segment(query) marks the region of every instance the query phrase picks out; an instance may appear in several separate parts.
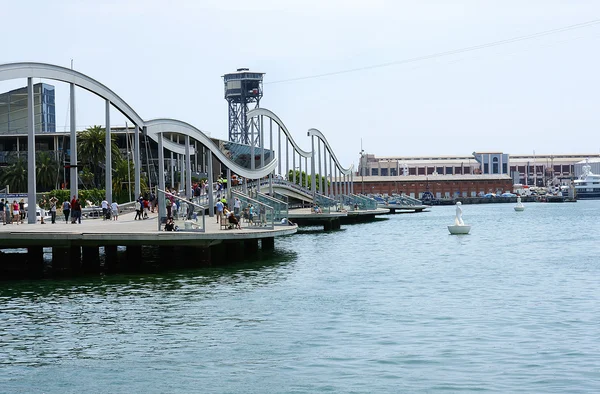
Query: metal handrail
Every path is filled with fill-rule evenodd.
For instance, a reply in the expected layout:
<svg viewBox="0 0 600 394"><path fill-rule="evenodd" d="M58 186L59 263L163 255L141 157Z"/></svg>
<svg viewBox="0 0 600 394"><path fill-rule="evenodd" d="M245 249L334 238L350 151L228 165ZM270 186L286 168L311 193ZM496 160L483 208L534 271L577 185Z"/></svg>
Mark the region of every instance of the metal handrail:
<svg viewBox="0 0 600 394"><path fill-rule="evenodd" d="M265 215L267 216L266 221L270 216L271 222L270 227L274 229L274 208L268 205L257 200L251 198L241 193L236 192L232 192L232 196L237 197L242 202L246 202L246 206L249 202L259 207L264 205L265 209ZM246 207L242 206L240 211L243 211ZM267 215L267 211L269 211L271 215Z"/></svg>
<svg viewBox="0 0 600 394"><path fill-rule="evenodd" d="M206 222L205 213L206 207L199 205L188 199L183 198L161 189L157 188L158 193L163 193L164 197L170 196L187 204L198 208L202 215L202 223L201 228L191 229L178 229L181 231L188 231L205 232L206 226ZM159 216L158 222L159 230L161 225L161 219ZM159 207L159 212L161 212L161 206Z"/></svg>

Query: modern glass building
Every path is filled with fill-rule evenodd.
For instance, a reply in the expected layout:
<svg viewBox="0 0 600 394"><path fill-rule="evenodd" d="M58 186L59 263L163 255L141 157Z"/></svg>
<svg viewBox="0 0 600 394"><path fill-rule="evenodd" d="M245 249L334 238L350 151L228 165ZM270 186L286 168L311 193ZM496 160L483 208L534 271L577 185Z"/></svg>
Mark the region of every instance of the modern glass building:
<svg viewBox="0 0 600 394"><path fill-rule="evenodd" d="M27 87L23 87L11 91L0 94L0 135L15 134L27 134ZM35 129L35 133L51 133L56 132L55 105L55 90L54 86L43 83L33 84L34 96L34 107Z"/></svg>

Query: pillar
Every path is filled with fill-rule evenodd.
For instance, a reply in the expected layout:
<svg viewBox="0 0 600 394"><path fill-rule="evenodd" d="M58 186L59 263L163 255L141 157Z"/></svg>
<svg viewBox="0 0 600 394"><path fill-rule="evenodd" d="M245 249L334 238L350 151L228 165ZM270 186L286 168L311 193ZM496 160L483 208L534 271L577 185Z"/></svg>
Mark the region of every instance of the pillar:
<svg viewBox="0 0 600 394"><path fill-rule="evenodd" d="M192 197L191 180L191 166L190 143L190 138L187 134L185 137L185 161L186 167L185 165L186 173L185 171L186 177L186 186L185 188L186 192L186 196L188 199Z"/></svg>
<svg viewBox="0 0 600 394"><path fill-rule="evenodd" d="M104 245L104 251L105 257L104 270L107 272L116 272L118 267L118 262L117 245Z"/></svg>
<svg viewBox="0 0 600 394"><path fill-rule="evenodd" d="M110 101L105 99L105 116L106 120L105 135L105 196L109 204L113 202L112 193L112 142L111 138L110 117Z"/></svg>
<svg viewBox="0 0 600 394"><path fill-rule="evenodd" d="M134 198L138 198L141 193L141 176L140 153L140 143L139 126L134 123L134 149L133 153L134 167Z"/></svg>
<svg viewBox="0 0 600 394"><path fill-rule="evenodd" d="M28 220L28 224L35 224L37 220L36 213L36 169L35 146L35 131L34 102L33 79L28 76L27 99L27 114L28 136L28 195L29 207L34 209L29 209Z"/></svg>
<svg viewBox="0 0 600 394"><path fill-rule="evenodd" d="M77 147L76 125L76 121L75 117L76 113L75 100L75 85L72 83L70 83L70 198L78 195L78 188Z"/></svg>
<svg viewBox="0 0 600 394"><path fill-rule="evenodd" d="M166 216L165 197L164 192L165 188L164 169L164 160L163 137L164 139L163 133L158 133L157 137L158 141L158 157L159 185L160 193L157 189L156 198L157 196L157 208L158 218L157 222L158 230L160 232L162 223L166 221Z"/></svg>
<svg viewBox="0 0 600 394"><path fill-rule="evenodd" d="M44 270L43 247L39 246L28 247L27 266L27 276L31 278L39 278L43 277Z"/></svg>
<svg viewBox="0 0 600 394"><path fill-rule="evenodd" d="M208 180L209 186L208 191L209 217L214 218L214 213L215 205L213 189L213 169L212 165L213 163L212 156L212 152L209 148L207 157L208 161ZM247 179L245 179L243 184L247 184Z"/></svg>
<svg viewBox="0 0 600 394"><path fill-rule="evenodd" d="M266 238L262 238L261 241L261 248L263 251L272 250L274 249L274 237L270 237Z"/></svg>
<svg viewBox="0 0 600 394"><path fill-rule="evenodd" d="M99 246L83 246L82 249L82 269L84 273L95 273L100 272L100 263Z"/></svg>

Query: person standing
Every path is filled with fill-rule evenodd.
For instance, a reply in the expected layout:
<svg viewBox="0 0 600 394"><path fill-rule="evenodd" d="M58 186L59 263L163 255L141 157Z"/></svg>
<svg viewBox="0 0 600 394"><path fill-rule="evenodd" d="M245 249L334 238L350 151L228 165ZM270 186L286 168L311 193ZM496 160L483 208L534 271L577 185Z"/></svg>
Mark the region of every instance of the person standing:
<svg viewBox="0 0 600 394"><path fill-rule="evenodd" d="M224 205L221 201L222 200L218 200L216 204L217 211L217 215L216 222L219 223L223 219L222 217L223 213Z"/></svg>
<svg viewBox="0 0 600 394"><path fill-rule="evenodd" d="M45 212L48 207L47 208L48 203L44 194L40 200L39 199L40 214L41 220L41 224L45 224L44 220ZM34 209L34 214L37 214L36 209Z"/></svg>
<svg viewBox="0 0 600 394"><path fill-rule="evenodd" d="M105 197L101 203L102 212L103 216L103 220L106 220L108 216L109 203L108 202Z"/></svg>
<svg viewBox="0 0 600 394"><path fill-rule="evenodd" d="M21 199L19 202L19 208L20 218L20 222L23 223L24 221L25 215L26 213L25 208L25 204L24 199Z"/></svg>
<svg viewBox="0 0 600 394"><path fill-rule="evenodd" d="M234 215L239 221L240 215L241 203L239 199L240 198L235 197L234 204Z"/></svg>
<svg viewBox="0 0 600 394"><path fill-rule="evenodd" d="M6 226L6 221L5 214L4 209L5 211L5 204L4 199L1 199L0 202L0 220L2 220L4 226L5 224Z"/></svg>
<svg viewBox="0 0 600 394"><path fill-rule="evenodd" d="M58 199L54 196L53 195L50 199L50 204L51 222L52 224L56 224L56 212L57 208L56 206Z"/></svg>
<svg viewBox="0 0 600 394"><path fill-rule="evenodd" d="M134 219L135 220L142 220L142 215L141 204L139 200L136 200L134 204L136 213Z"/></svg>
<svg viewBox="0 0 600 394"><path fill-rule="evenodd" d="M18 225L20 221L19 203L16 200L13 200L12 208L13 212L13 223L15 220Z"/></svg>
<svg viewBox="0 0 600 394"><path fill-rule="evenodd" d="M111 213L113 217L113 220L117 221L118 220L119 212L119 207L116 201L113 201L112 205L111 203Z"/></svg>
<svg viewBox="0 0 600 394"><path fill-rule="evenodd" d="M71 223L74 224L78 223L81 224L81 207L79 198L75 198L71 205L71 219L72 219Z"/></svg>
<svg viewBox="0 0 600 394"><path fill-rule="evenodd" d="M71 205L68 199L64 201L62 205L63 213L65 217L65 223L69 224L68 223L71 207Z"/></svg>

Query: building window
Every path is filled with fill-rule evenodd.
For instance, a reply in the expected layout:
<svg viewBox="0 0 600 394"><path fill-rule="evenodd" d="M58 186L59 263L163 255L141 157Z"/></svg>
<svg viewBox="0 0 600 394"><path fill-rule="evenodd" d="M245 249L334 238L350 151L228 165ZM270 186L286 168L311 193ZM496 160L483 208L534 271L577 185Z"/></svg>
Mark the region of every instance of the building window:
<svg viewBox="0 0 600 394"><path fill-rule="evenodd" d="M446 174L449 175L453 174L453 168L451 167L446 167Z"/></svg>
<svg viewBox="0 0 600 394"><path fill-rule="evenodd" d="M502 168L503 171L501 172L504 174L508 173L507 172L507 163L503 163Z"/></svg>
<svg viewBox="0 0 600 394"><path fill-rule="evenodd" d="M373 176L377 176L378 174L378 169L376 168L372 168L371 171L371 175Z"/></svg>
<svg viewBox="0 0 600 394"><path fill-rule="evenodd" d="M498 174L499 170L498 159L497 157L493 157L492 161L493 163L493 174Z"/></svg>
<svg viewBox="0 0 600 394"><path fill-rule="evenodd" d="M485 174L489 174L489 165L488 163L484 163L484 169L483 173Z"/></svg>

